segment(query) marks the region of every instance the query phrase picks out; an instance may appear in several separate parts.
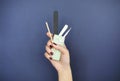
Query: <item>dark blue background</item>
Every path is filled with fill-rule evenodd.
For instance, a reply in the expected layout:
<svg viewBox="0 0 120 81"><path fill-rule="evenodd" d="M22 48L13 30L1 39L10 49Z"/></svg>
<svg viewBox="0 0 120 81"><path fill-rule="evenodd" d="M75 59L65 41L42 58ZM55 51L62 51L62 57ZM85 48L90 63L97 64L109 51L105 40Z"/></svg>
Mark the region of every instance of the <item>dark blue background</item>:
<svg viewBox="0 0 120 81"><path fill-rule="evenodd" d="M59 13L59 30L65 25L63 24L67 24L72 28L71 32L67 37L66 44L70 52L71 58L71 64L73 75L74 81L120 81L120 0L0 0L0 81L57 81L57 73L49 62L44 56L45 49L45 45L48 39L46 36L47 31L45 27L45 21L48 21L52 31L53 21L53 11L58 9Z"/></svg>

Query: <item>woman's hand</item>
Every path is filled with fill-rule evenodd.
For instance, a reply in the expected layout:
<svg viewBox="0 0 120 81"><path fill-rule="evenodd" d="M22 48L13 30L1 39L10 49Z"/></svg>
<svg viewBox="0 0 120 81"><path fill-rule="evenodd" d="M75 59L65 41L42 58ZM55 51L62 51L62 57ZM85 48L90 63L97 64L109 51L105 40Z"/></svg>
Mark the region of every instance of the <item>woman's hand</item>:
<svg viewBox="0 0 120 81"><path fill-rule="evenodd" d="M68 48L67 50L66 46L57 45L57 44L51 42L53 41L49 40L47 43L46 47L46 51L45 56L51 63L55 68L57 70L58 74L58 80L61 81L72 81L72 74L70 66L70 58ZM53 60L52 58L53 52L52 53L51 48L54 48L60 51L61 52L61 56L60 61ZM51 33L47 33L47 35L50 39L50 35L51 36L53 35Z"/></svg>
<svg viewBox="0 0 120 81"><path fill-rule="evenodd" d="M46 51L45 56L52 64L58 72L65 70L69 68L70 68L70 58L68 48L67 50L66 46L62 46L51 42L53 41L49 40L47 43L46 47ZM53 60L52 58L53 52L52 53L51 48L54 48L60 51L61 52L61 56L60 61ZM47 31L47 35L50 39L50 37L52 34L48 32Z"/></svg>

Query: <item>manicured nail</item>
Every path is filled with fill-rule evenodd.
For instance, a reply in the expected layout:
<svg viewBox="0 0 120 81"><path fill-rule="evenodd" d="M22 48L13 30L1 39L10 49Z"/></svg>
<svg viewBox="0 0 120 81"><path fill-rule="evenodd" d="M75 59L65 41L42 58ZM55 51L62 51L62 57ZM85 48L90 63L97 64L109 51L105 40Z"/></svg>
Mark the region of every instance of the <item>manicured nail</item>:
<svg viewBox="0 0 120 81"><path fill-rule="evenodd" d="M50 49L53 48L52 44L51 46L50 44Z"/></svg>
<svg viewBox="0 0 120 81"><path fill-rule="evenodd" d="M53 52L50 52L51 55L53 55Z"/></svg>
<svg viewBox="0 0 120 81"><path fill-rule="evenodd" d="M56 45L58 44L54 43L52 44Z"/></svg>
<svg viewBox="0 0 120 81"><path fill-rule="evenodd" d="M54 34L51 36L54 37Z"/></svg>
<svg viewBox="0 0 120 81"><path fill-rule="evenodd" d="M48 58L51 60L52 60L52 57Z"/></svg>

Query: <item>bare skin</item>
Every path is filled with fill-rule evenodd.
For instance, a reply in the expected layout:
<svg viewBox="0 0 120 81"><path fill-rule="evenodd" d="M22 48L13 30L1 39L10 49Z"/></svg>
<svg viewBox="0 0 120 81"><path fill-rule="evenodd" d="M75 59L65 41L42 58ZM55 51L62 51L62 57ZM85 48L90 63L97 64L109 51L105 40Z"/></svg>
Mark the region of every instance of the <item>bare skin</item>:
<svg viewBox="0 0 120 81"><path fill-rule="evenodd" d="M72 78L72 76L70 64L70 57L68 49L67 50L66 46L62 46L57 44L57 45L51 42L51 40L49 40L47 43L46 48L45 46L46 49L45 56L51 63L56 70L57 70L58 74L58 79L59 77L58 81L73 81ZM53 60L51 56L53 55L53 51L52 53L51 48L54 48L60 51L61 53L61 57L60 61L57 61ZM48 32L47 31L47 37L48 35L49 39L52 34Z"/></svg>

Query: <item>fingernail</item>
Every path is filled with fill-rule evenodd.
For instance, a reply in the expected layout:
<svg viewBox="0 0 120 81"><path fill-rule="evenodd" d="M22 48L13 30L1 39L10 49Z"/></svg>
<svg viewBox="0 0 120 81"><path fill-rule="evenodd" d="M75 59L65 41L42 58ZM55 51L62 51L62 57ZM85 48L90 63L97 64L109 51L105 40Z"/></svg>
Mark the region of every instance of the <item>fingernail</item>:
<svg viewBox="0 0 120 81"><path fill-rule="evenodd" d="M51 60L52 60L52 57L48 58Z"/></svg>
<svg viewBox="0 0 120 81"><path fill-rule="evenodd" d="M53 55L53 52L50 52L51 55Z"/></svg>
<svg viewBox="0 0 120 81"><path fill-rule="evenodd" d="M52 44L51 46L50 44L50 49L53 48Z"/></svg>
<svg viewBox="0 0 120 81"><path fill-rule="evenodd" d="M54 37L54 34L51 36Z"/></svg>
<svg viewBox="0 0 120 81"><path fill-rule="evenodd" d="M52 44L56 45L58 44L54 43Z"/></svg>

